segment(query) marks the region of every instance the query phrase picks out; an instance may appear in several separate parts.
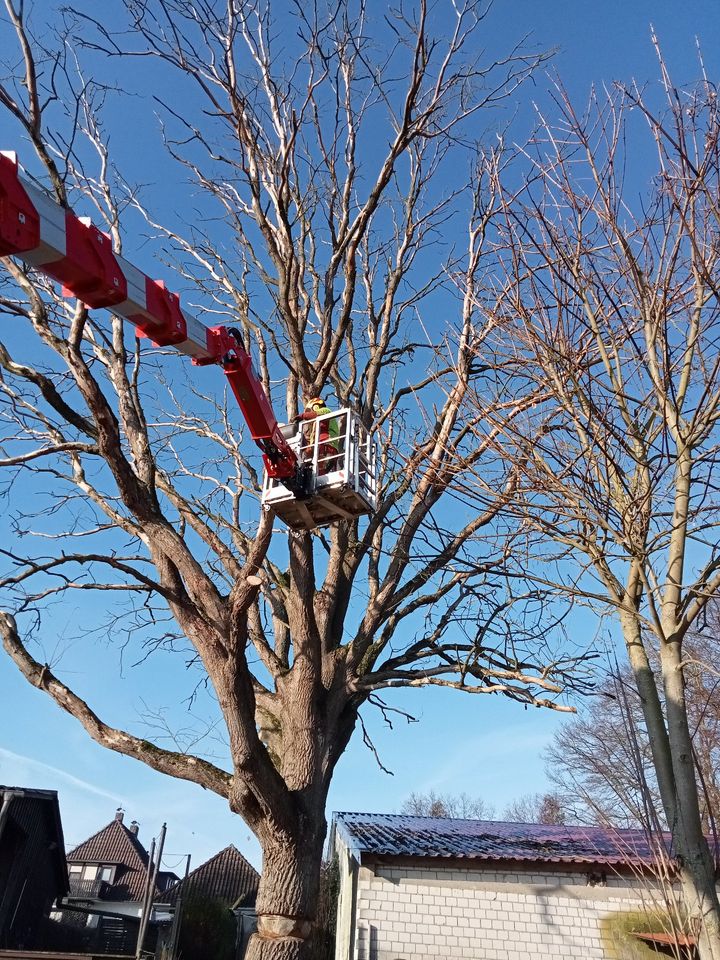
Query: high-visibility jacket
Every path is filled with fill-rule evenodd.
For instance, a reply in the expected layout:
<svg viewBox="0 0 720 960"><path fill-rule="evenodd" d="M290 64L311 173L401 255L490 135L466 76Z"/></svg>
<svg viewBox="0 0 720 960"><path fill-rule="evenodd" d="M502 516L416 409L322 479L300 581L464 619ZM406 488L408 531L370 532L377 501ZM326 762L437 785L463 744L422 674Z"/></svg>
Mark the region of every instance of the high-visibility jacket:
<svg viewBox="0 0 720 960"><path fill-rule="evenodd" d="M314 445L315 439L315 431L317 426L316 418L332 413L331 409L321 402L307 406L300 419L311 422L311 426L309 431L308 442ZM339 447L339 423L337 419L324 420L320 425L320 433L319 442L328 444L338 451Z"/></svg>

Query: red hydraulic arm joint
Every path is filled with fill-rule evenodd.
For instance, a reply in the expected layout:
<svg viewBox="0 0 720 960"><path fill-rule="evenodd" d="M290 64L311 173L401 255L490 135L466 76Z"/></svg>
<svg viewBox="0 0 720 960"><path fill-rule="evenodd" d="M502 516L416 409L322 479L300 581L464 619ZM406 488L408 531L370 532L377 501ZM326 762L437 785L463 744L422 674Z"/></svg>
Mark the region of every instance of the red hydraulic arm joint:
<svg viewBox="0 0 720 960"><path fill-rule="evenodd" d="M113 252L110 238L95 227L88 218L78 218L68 209L65 223L66 233L67 255L60 260L43 265L43 271L63 284L63 294L76 297L92 308L110 307L127 300L127 282Z"/></svg>
<svg viewBox="0 0 720 960"><path fill-rule="evenodd" d="M145 276L145 292L147 312L153 315L153 323L141 314L133 315L129 318L136 323L137 336L150 338L156 346L168 346L183 342L187 336L187 323L180 307L179 296L168 290L163 281L154 281Z"/></svg>
<svg viewBox="0 0 720 960"><path fill-rule="evenodd" d="M40 220L39 215L18 176L18 164L14 155L0 154L0 256L16 255L32 250L40 244Z"/></svg>
<svg viewBox="0 0 720 960"><path fill-rule="evenodd" d="M226 374L230 386L238 402L253 439L263 451L263 459L269 477L283 481L294 479L298 471L298 459L281 431L267 396L253 367L251 358L244 348L238 332L223 326L208 329L208 349L213 355L208 358L194 358L195 365L220 364Z"/></svg>

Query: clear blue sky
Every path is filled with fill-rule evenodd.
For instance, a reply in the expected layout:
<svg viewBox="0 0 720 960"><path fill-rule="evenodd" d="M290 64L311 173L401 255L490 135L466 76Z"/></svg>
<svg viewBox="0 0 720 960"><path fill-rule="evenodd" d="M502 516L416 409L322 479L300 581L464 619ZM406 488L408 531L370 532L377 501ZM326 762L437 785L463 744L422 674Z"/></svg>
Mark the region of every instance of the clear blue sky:
<svg viewBox="0 0 720 960"><path fill-rule="evenodd" d="M53 705L46 696L30 688L7 659L0 659L0 782L59 790L68 845L78 842L110 820L117 805L125 806L128 819L138 819L146 843L164 819L168 822L168 866L174 865L173 854L191 853L196 864L232 841L257 864L257 849L244 825L227 811L223 801L196 786L169 780L135 762L103 750L91 743L78 725ZM392 701L420 718L409 726L399 717L391 733L370 713L368 722L385 765L394 771L392 778L380 771L358 733L340 764L330 796L329 809L394 811L411 791L435 790L481 795L499 810L517 794L542 790L545 784L541 750L559 721L557 715L523 708L505 701L427 691L403 692ZM719 79L720 5L714 0L679 3L668 0L607 0L601 3L584 0L497 0L495 13L488 23L486 46L490 55L527 32L539 47L559 49L549 70L559 75L575 99L582 104L591 86L619 79L655 80L658 72L650 40L650 23L654 25L675 78L681 82L697 76L695 37L700 37L710 77ZM118 672L116 655L100 643L93 653L74 654L72 645L60 665L70 680L93 685L95 702L104 702L115 719L132 722L143 710L143 693L160 687L169 701L181 682L176 665L156 660L148 670ZM112 148L129 179L156 181L160 171L143 168L152 154L145 142L157 128L151 90L137 88L132 70L119 80L129 94L114 97ZM51 624L58 634L71 633L84 612L79 607L53 609ZM546 103L547 76L537 76L534 87L524 87L520 98ZM13 130L0 115L0 147L22 149ZM6 25L2 23L0 50L8 43ZM37 1L36 11L47 11L51 0ZM588 621L585 629L592 635L596 626ZM177 196L166 201L170 204L182 203Z"/></svg>

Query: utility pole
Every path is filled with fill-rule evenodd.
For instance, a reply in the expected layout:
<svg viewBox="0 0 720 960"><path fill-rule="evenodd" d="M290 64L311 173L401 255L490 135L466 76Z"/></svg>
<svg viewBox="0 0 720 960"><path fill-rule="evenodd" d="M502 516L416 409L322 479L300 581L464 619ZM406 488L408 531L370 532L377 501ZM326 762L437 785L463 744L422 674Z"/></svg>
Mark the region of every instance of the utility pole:
<svg viewBox="0 0 720 960"><path fill-rule="evenodd" d="M156 842L152 840L145 890L141 909L140 920L135 956L136 960L141 960L144 941L152 909L156 881L163 850L166 832L166 823L162 824L157 847L157 856L155 856Z"/></svg>
<svg viewBox="0 0 720 960"><path fill-rule="evenodd" d="M167 960L175 960L179 937L180 928L182 920L183 896L184 889L189 873L189 869L191 858L191 853L186 855L185 873L175 905L175 909L171 931L167 951Z"/></svg>
<svg viewBox="0 0 720 960"><path fill-rule="evenodd" d="M146 911L145 908L150 887L150 881L152 870L155 851L155 839L153 838L151 844L141 905L139 919L140 920L135 955L136 960L140 960L142 951L142 946L144 935L144 919Z"/></svg>

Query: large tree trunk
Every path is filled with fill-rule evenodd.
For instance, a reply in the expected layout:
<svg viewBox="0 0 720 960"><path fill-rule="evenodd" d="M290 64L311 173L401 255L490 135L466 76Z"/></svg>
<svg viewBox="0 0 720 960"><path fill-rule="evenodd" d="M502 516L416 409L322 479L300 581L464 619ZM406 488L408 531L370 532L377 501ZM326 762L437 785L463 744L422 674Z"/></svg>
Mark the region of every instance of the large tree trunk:
<svg viewBox="0 0 720 960"><path fill-rule="evenodd" d="M245 960L311 960L314 930L317 912L323 846L326 830L326 823L321 805L315 817L305 819L296 836L269 839L263 843L263 864L256 908L258 920L258 929L251 939Z"/></svg>

